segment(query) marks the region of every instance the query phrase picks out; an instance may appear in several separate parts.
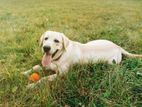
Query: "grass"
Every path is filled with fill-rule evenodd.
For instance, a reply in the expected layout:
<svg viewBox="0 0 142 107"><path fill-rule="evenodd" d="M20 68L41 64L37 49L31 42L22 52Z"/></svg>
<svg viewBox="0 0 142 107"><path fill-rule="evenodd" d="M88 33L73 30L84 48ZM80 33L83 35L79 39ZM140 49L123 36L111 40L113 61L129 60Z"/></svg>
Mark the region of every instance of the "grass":
<svg viewBox="0 0 142 107"><path fill-rule="evenodd" d="M142 77L135 74L137 71L142 72L142 59L129 59L125 58L120 65L112 65L97 63L98 64L78 65L74 65L69 72L64 78L58 78L55 82L47 84L42 84L38 89L27 91L25 87L28 83L27 79L20 75L20 72L24 71L30 68L34 65L40 63L42 55L38 46L37 41L43 32L47 30L53 30L65 33L70 39L85 42L95 39L108 39L118 44L130 52L137 53L142 53L142 5L142 1L140 0L77 0L1 0L0 3L0 106L3 107L30 107L55 106L60 107L69 105L73 107L135 107L141 107L142 103Z"/></svg>

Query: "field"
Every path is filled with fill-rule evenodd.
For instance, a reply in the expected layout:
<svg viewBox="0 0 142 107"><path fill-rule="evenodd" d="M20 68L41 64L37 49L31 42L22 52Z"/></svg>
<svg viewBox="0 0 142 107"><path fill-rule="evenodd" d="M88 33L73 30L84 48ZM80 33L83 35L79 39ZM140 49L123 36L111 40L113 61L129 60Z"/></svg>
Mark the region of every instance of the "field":
<svg viewBox="0 0 142 107"><path fill-rule="evenodd" d="M0 107L64 107L70 106L73 107L142 107L142 76L137 75L137 72L142 72L142 59L128 58L124 57L122 62L119 66L115 64L111 65L101 63L84 65L75 65L71 67L69 73L63 78L57 78L57 80L51 83L42 84L37 89L31 90L26 90L26 86L28 83L28 79L19 74L35 65L40 63L42 56L37 40L40 38L41 34L47 30L52 30L62 32L71 39L84 43L91 40L98 39L107 39L114 42L130 52L139 54L142 53L142 0L0 0Z"/></svg>

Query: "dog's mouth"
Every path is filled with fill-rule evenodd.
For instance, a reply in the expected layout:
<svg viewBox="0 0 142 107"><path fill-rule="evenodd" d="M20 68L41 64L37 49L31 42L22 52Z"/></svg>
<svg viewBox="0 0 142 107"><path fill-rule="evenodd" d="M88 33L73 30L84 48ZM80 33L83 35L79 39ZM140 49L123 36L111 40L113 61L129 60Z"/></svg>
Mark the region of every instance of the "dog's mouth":
<svg viewBox="0 0 142 107"><path fill-rule="evenodd" d="M52 59L52 55L48 53L45 53L43 56L42 61L43 62L41 62L43 67L45 67L49 65L51 63Z"/></svg>
<svg viewBox="0 0 142 107"><path fill-rule="evenodd" d="M47 53L47 52L43 55L42 62L41 62L43 67L45 67L49 65L52 61L53 57L55 56L58 51L57 49L53 54Z"/></svg>

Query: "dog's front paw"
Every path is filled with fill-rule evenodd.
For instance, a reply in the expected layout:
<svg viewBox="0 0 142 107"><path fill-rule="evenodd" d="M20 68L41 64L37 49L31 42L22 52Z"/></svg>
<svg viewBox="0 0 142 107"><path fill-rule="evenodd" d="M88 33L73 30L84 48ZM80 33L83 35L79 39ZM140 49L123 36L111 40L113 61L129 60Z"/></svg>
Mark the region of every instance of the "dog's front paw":
<svg viewBox="0 0 142 107"><path fill-rule="evenodd" d="M31 69L24 72L21 72L21 74L28 77L29 75L32 71Z"/></svg>
<svg viewBox="0 0 142 107"><path fill-rule="evenodd" d="M27 73L26 72L22 72L19 74L26 76L27 76Z"/></svg>
<svg viewBox="0 0 142 107"><path fill-rule="evenodd" d="M32 83L26 86L28 87L25 88L29 89L33 89L37 86L36 85L35 83Z"/></svg>

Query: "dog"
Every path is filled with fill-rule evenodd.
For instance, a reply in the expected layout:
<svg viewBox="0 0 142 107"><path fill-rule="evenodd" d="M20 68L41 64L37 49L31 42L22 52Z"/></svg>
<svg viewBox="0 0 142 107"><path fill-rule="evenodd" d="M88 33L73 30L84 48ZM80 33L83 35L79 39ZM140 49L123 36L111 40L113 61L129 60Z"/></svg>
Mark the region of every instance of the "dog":
<svg viewBox="0 0 142 107"><path fill-rule="evenodd" d="M45 77L41 78L38 82L30 84L26 87L31 88L32 88L39 84L43 81L53 81L58 75L61 76L66 74L67 73L70 66L77 63L84 64L89 63L90 61L94 63L98 62L99 60L107 62L109 64L113 64L115 61L116 65L120 63L122 59L122 55L123 55L134 58L142 58L142 55L134 54L128 52L119 46L110 41L106 40L97 40L91 41L85 44L80 43L75 41L73 41L66 37L63 33L52 31L47 31L41 36L40 40L40 44L43 54L44 54L41 62L42 66L46 68L47 70L51 70L56 72L55 74ZM33 70L39 70L43 68L39 65L37 65L28 71L21 73L28 76L31 72Z"/></svg>

